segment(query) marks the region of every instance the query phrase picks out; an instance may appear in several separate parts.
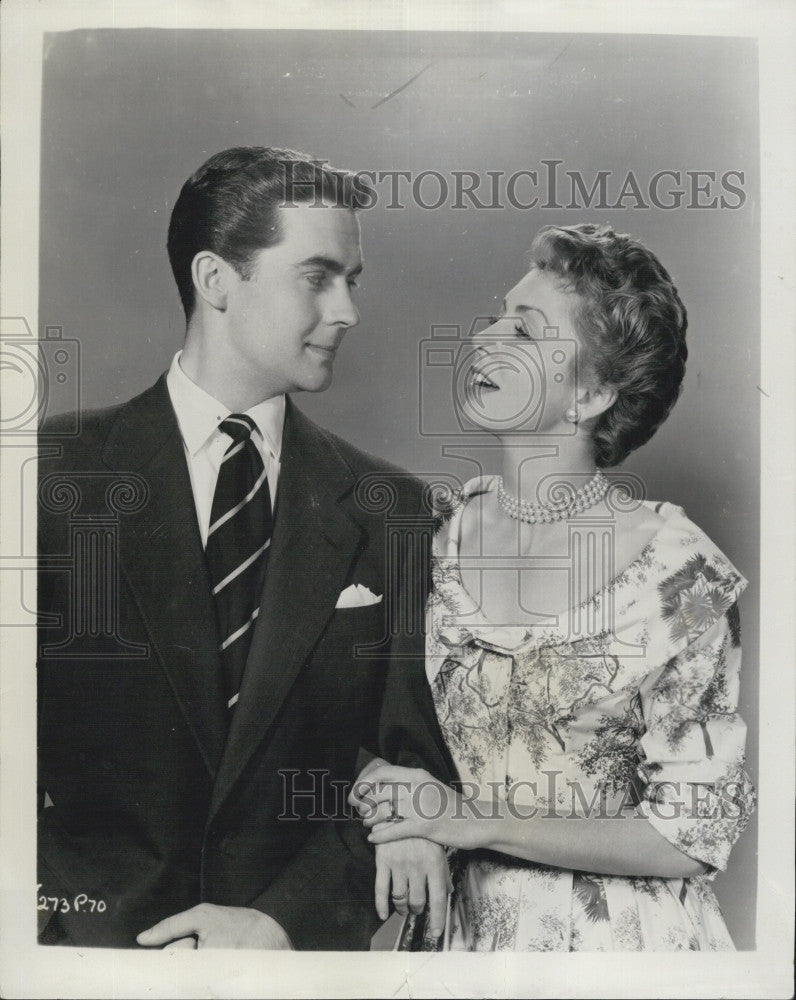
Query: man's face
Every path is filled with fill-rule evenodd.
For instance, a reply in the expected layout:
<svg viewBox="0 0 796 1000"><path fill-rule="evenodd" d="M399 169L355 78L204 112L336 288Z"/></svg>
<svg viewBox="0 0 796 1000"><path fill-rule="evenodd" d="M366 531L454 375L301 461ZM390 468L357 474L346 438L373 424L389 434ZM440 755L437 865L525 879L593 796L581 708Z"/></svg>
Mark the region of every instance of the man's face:
<svg viewBox="0 0 796 1000"><path fill-rule="evenodd" d="M359 314L351 295L362 266L359 223L355 213L347 208L307 204L297 204L277 209L283 238L277 245L260 251L254 258L251 276L247 281L236 277L227 299L230 339L228 354L238 376L263 386L263 398L285 392L325 390L331 384L335 355L347 330L359 322Z"/></svg>

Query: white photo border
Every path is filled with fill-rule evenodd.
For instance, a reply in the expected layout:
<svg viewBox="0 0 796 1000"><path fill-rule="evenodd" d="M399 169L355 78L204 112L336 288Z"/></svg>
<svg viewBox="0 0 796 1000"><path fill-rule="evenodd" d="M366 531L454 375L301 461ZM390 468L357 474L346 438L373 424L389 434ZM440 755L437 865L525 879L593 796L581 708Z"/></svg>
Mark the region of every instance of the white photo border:
<svg viewBox="0 0 796 1000"><path fill-rule="evenodd" d="M792 995L793 918L794 652L793 578L794 385L794 93L795 9L787 2L710 2L560 3L348 2L301 2L284 11L275 4L98 0L35 3L7 0L2 6L2 316L26 316L33 331L38 330L38 231L42 53L43 32L92 27L297 28L364 30L445 30L722 35L757 37L760 58L762 370L761 457L762 485L760 695L759 852L756 951L715 954L624 954L617 956L592 954L474 955L387 953L138 952L37 947L35 943L35 725L35 671L24 667L35 662L33 629L2 630L0 833L0 994L23 997L301 997L322 996L787 997ZM24 449L3 446L0 503L4 518L20 509L20 463L31 459ZM25 519L26 551L35 551L35 524ZM18 591L2 594L3 601L19 601ZM19 554L5 548L3 560Z"/></svg>

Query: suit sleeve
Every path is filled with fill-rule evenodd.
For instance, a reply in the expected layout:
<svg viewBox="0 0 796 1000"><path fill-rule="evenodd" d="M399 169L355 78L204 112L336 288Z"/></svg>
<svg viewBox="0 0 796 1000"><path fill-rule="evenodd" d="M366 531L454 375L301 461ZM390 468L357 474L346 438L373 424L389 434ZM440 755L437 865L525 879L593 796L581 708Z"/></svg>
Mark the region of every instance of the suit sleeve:
<svg viewBox="0 0 796 1000"><path fill-rule="evenodd" d="M373 850L358 819L319 822L314 833L267 889L251 905L278 921L296 949L368 950L371 938L380 925L373 901L375 871ZM413 534L415 545L404 551L406 555L398 569L398 585L403 598L397 603L404 615L392 644L378 724L377 744L371 748L388 761L404 766L425 768L442 780L453 782L453 768L437 722L431 694L425 675L423 620L430 575L431 519L424 514L422 501L418 498L416 510L417 529Z"/></svg>

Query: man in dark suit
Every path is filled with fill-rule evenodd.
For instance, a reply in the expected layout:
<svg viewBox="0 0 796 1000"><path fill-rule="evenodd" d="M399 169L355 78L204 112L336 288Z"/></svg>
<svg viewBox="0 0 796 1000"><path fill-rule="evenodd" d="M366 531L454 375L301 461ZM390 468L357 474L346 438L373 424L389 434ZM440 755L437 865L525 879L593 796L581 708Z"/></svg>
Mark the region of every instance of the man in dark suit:
<svg viewBox="0 0 796 1000"><path fill-rule="evenodd" d="M450 778L451 768L425 682L421 631L392 609L422 606L424 581L387 553L387 514L424 533L422 490L416 481L319 428L298 411L288 394L326 389L343 335L359 321L351 292L362 266L357 209L366 195L356 178L288 150L232 149L213 157L185 184L172 214L167 248L188 321L184 348L154 386L124 405L83 415L78 436L56 418L43 428L40 453L39 712L39 906L45 943L126 947L142 945L365 949L378 923L373 904L374 860L360 824L343 813L361 749ZM441 849L424 841L405 841L379 856L400 911L421 906L428 892L440 927L447 873Z"/></svg>

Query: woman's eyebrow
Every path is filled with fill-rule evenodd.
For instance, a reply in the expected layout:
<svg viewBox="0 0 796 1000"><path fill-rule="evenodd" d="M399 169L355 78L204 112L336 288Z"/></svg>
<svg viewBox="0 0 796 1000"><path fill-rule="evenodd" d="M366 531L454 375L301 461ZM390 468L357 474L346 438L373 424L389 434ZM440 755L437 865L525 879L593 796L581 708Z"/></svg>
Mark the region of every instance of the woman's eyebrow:
<svg viewBox="0 0 796 1000"><path fill-rule="evenodd" d="M523 315L528 312L534 311L540 314L544 320L545 324L549 326L550 324L546 314L538 307L529 305L517 304L514 309L514 313L517 315ZM506 301L504 298L501 308L501 315L505 315L507 311Z"/></svg>

